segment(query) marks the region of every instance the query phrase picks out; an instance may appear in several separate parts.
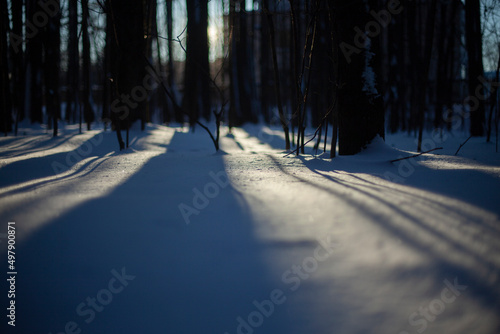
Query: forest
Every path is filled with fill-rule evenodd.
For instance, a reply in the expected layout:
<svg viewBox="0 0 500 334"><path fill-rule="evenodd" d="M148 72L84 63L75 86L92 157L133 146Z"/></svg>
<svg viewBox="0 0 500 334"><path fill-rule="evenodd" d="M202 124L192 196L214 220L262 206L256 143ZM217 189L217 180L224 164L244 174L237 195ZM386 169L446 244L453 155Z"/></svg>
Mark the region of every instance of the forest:
<svg viewBox="0 0 500 334"><path fill-rule="evenodd" d="M0 0L0 272L0 333L84 334L89 333L368 334L500 334L500 165L499 140L500 0Z"/></svg>
<svg viewBox="0 0 500 334"><path fill-rule="evenodd" d="M450 131L452 127L467 127L471 136L498 136L498 51L500 47L498 32L499 1L447 1L435 0L403 2L394 0L346 1L178 1L42 1L14 1L2 0L2 32L1 131L6 135L16 135L19 123L26 119L33 123L44 123L57 137L59 125L78 123L82 131L100 123L116 131L120 150L128 146L128 139L122 139L121 131L127 131L134 122L166 124L178 123L192 128L215 122L216 129L207 129L217 149L220 123L232 127L248 123L280 124L285 132L287 150L296 146L303 151L306 126L314 127L317 146L323 140L334 157L338 140L339 154L355 154L377 135L402 131L417 135L419 152L423 131ZM328 131L333 135L327 144Z"/></svg>

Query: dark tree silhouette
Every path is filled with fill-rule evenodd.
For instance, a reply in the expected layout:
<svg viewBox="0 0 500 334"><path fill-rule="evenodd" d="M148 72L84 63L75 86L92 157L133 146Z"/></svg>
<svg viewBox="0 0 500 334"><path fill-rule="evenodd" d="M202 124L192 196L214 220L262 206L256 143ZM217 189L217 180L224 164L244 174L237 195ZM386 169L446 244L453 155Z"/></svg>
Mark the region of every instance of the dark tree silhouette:
<svg viewBox="0 0 500 334"><path fill-rule="evenodd" d="M365 3L361 1L337 0L335 5L340 47L338 66L339 84L338 94L339 140L339 155L351 155L359 152L373 139L378 135L384 137L384 117L383 106L380 93L374 91L377 87L373 85L374 78L370 72L371 64L370 42L361 35L357 36L356 27L364 27L366 23L370 21ZM349 53L348 45L352 47L357 38L364 41L355 46L359 53Z"/></svg>
<svg viewBox="0 0 500 334"><path fill-rule="evenodd" d="M129 129L132 121L137 119L143 108L148 93L142 85L146 72L145 54L146 50L146 41L144 37L144 8L142 2L131 0L124 1L108 0L108 15L115 33L109 46L111 62L110 71L114 86L110 113L113 124L117 133L120 149L128 147L129 141ZM127 130L126 144L122 141L121 132L122 127Z"/></svg>
<svg viewBox="0 0 500 334"><path fill-rule="evenodd" d="M81 0L82 8L82 55L83 65L82 69L83 79L83 87L82 94L83 110L84 120L87 124L87 130L91 130L91 123L95 120L95 115L92 107L91 100L90 63L90 49L89 26L89 15L88 0Z"/></svg>
<svg viewBox="0 0 500 334"><path fill-rule="evenodd" d="M66 76L66 97L65 120L68 122L75 122L78 109L79 109L79 70L80 68L79 63L80 55L79 57L78 28L78 0L69 0L68 3L69 18L68 25L68 46L67 50L68 58L68 66Z"/></svg>
<svg viewBox="0 0 500 334"><path fill-rule="evenodd" d="M466 40L468 59L468 88L471 99L470 122L470 132L472 136L482 136L484 133L485 111L484 100L476 97L484 95L484 88L479 80L484 75L482 49L481 19L480 4L480 0L466 0L465 4L466 24Z"/></svg>
<svg viewBox="0 0 500 334"><path fill-rule="evenodd" d="M263 0L263 11L265 15L266 20L269 31L269 46L271 50L273 68L274 78L274 83L276 99L279 115L281 123L285 136L285 149L290 150L289 126L288 125L289 123L285 116L283 109L283 104L281 94L280 84L280 80L277 56L275 37L275 29L272 14L269 9L269 5L268 0ZM262 47L266 47L264 44Z"/></svg>
<svg viewBox="0 0 500 334"><path fill-rule="evenodd" d="M9 20L7 6L7 0L0 0L0 12L2 16L0 26L0 73L0 95L0 131L4 133L5 135L12 130L12 105L10 89L9 67L7 55L8 55L8 38L10 29L9 28Z"/></svg>
<svg viewBox="0 0 500 334"><path fill-rule="evenodd" d="M331 135L330 155L343 154L356 154L377 135L384 136L384 118L387 113L390 132L404 131L419 138L417 150L421 150L425 132L434 129L454 131L469 116L453 107L465 102L470 104L470 134L477 137L486 133L488 140L498 117L492 113L497 106L495 87L484 82L495 79L491 75L484 79L482 38L488 48L493 47L483 33L496 36L495 25L489 23L499 10L493 1L469 0L438 0L398 2L383 0L336 0L332 1L310 0L257 0L248 8L248 2L233 0L220 3L224 30L225 43L220 58L210 63L208 33L208 0L185 1L187 25L179 36L173 34L178 15L172 0L161 2L154 0L70 0L61 3L67 6L67 17L61 17L60 0L0 0L1 11L0 30L0 131L7 133L27 116L35 123L47 122L57 135L61 106L65 106L65 122L86 122L88 130L97 119L95 113L100 107L106 130L110 121L117 134L120 150L128 146L129 130L133 122L140 120L142 130L147 122L158 120L164 124L189 120L191 126L198 124L208 132L217 150L221 122L233 127L260 120L275 125L279 121L284 131L286 148L295 145L297 154L304 152L305 143L315 140L315 149L326 148L326 138ZM185 50L186 62L174 61L174 50L178 45ZM201 118L208 120L214 114L218 131L214 135ZM157 16L165 18L167 36L161 36L161 22L156 22ZM160 77L163 68L169 75L163 83ZM102 12L106 19L106 27L100 27ZM499 50L486 50L484 54L495 55ZM305 131L311 125L315 131L312 135ZM127 138L122 138L121 130L127 130ZM485 122L486 105L489 113Z"/></svg>
<svg viewBox="0 0 500 334"><path fill-rule="evenodd" d="M186 58L182 107L185 113L189 115L190 119L190 125L194 126L201 114L207 121L210 117L210 75L207 27L208 29L208 4L207 0L198 0L194 1L187 1L187 15L188 19L187 26Z"/></svg>
<svg viewBox="0 0 500 334"><path fill-rule="evenodd" d="M12 98L13 108L15 112L15 135L17 135L17 131L18 123L24 119L25 115L24 105L25 95L24 97L25 85L25 57L23 47L23 1L11 1L12 25L12 30L9 41L10 43L10 59L12 63L12 77L14 92L13 90Z"/></svg>
<svg viewBox="0 0 500 334"><path fill-rule="evenodd" d="M54 137L58 135L58 121L60 117L61 102L60 97L60 84L59 80L60 74L60 36L61 14L59 1L54 1L53 4L57 4L57 8L54 7L54 15L52 15L44 29L43 34L44 66L45 102L49 128L52 127Z"/></svg>
<svg viewBox="0 0 500 334"><path fill-rule="evenodd" d="M256 118L252 110L251 83L249 79L252 77L251 70L252 69L250 56L249 35L247 17L247 13L240 9L236 10L236 1L230 0L230 25L232 33L231 37L229 57L230 97L229 120L229 127L240 126L244 123L249 122L256 122Z"/></svg>
<svg viewBox="0 0 500 334"><path fill-rule="evenodd" d="M429 86L429 73L430 69L432 52L434 43L436 10L437 8L437 0L431 0L426 16L425 33L425 42L423 46L423 52L420 53L418 64L420 64L417 77L418 87L418 94L417 92L418 100L418 138L417 151L421 152L424 127L425 113L428 107L426 100L428 91L427 87Z"/></svg>
<svg viewBox="0 0 500 334"><path fill-rule="evenodd" d="M43 12L39 2L35 0L26 0L26 20L30 23L26 25L26 55L27 59L26 72L26 108L29 112L31 123L43 123L42 102L42 94L43 80L42 82L43 74L42 62L43 58L43 49L42 38L39 27L34 24L35 14L38 13Z"/></svg>
<svg viewBox="0 0 500 334"><path fill-rule="evenodd" d="M167 77L168 86L174 89L176 76L175 75L173 53L173 8L172 4L173 0L166 0L167 30L168 61L167 65L168 73L168 79ZM176 122L180 123L184 123L184 116L180 108L173 107L174 104L179 105L178 101L174 101L172 105ZM174 98L176 96L171 96Z"/></svg>

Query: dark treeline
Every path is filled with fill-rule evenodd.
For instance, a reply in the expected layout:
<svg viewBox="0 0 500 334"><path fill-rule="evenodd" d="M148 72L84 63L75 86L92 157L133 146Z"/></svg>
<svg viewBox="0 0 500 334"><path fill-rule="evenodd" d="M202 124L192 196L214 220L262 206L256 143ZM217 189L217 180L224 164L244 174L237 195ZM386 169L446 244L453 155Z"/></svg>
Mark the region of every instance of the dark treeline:
<svg viewBox="0 0 500 334"><path fill-rule="evenodd" d="M18 124L27 118L33 123L45 123L56 137L61 124L80 124L80 131L90 130L96 122L116 131L120 149L128 147L128 130L134 122L140 122L143 130L147 122L169 124L173 122L206 129L218 149L219 124L224 123L230 127L259 122L281 125L285 133L287 150L294 149L297 154L303 153L306 125L315 129L316 148L329 149L333 158L338 143L339 154L355 154L377 135L384 136L385 132L405 131L417 136L419 152L424 131L451 131L467 127L472 136L486 136L489 141L493 129L498 133L498 65L488 67L491 72L485 73L483 61L483 41L488 38L488 45L498 48L498 33L484 22L496 21L500 5L494 0L419 0L402 2L394 0L294 0L220 1L220 17L209 17L209 0L182 1L160 0L1 0L0 40L1 78L0 131L17 135ZM223 45L218 59L210 59L210 19L221 20ZM187 22L180 36L174 32L175 22ZM176 1L185 4L186 13L174 12ZM207 124L215 121L217 132L212 134ZM182 61L174 57L174 48L183 53ZM497 48L489 53L498 58Z"/></svg>

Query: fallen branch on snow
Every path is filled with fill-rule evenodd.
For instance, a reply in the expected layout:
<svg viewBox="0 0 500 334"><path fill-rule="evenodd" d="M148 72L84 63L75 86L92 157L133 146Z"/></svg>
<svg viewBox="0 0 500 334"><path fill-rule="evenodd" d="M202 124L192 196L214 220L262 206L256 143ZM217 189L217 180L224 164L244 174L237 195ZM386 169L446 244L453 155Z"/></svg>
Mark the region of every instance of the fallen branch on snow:
<svg viewBox="0 0 500 334"><path fill-rule="evenodd" d="M412 158L417 157L424 154L437 150L443 149L443 147L439 147L437 148L436 148L423 152L413 155L406 157L390 160L391 164L392 163L403 160Z"/></svg>
<svg viewBox="0 0 500 334"><path fill-rule="evenodd" d="M464 143L460 144L459 148L457 150L454 155L457 156L457 155L462 147L473 137L471 136L469 136L469 137Z"/></svg>

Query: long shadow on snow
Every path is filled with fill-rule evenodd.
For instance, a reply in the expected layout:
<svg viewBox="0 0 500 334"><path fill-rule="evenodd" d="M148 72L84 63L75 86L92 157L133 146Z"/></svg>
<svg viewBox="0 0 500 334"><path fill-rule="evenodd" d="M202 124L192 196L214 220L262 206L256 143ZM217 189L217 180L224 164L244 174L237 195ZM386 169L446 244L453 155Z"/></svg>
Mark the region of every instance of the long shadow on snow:
<svg viewBox="0 0 500 334"><path fill-rule="evenodd" d="M112 133L101 133L96 135L84 142L76 149L72 151L53 154L14 162L0 168L0 187L5 187L51 176L55 176L69 169L82 160L91 157L96 156L100 158L109 153L109 143L112 139ZM80 167L80 170L90 163L90 161ZM100 141L95 140L99 136L103 136Z"/></svg>
<svg viewBox="0 0 500 334"><path fill-rule="evenodd" d="M275 134L268 131L267 132L268 128L264 128L260 126L247 125L242 128L248 133L249 137L254 137L258 139L262 144L267 144L272 147L276 149L284 151L285 147L285 142L284 138L280 135ZM293 151L295 142L292 139L291 134L290 136L291 146ZM270 130L276 131L274 130L279 130L278 128L274 128Z"/></svg>
<svg viewBox="0 0 500 334"><path fill-rule="evenodd" d="M1 143L9 146L9 151L0 153L0 158L9 158L16 157L30 153L46 150L52 149L62 145L68 141L74 136L79 134L76 133L70 136L64 136L54 137L50 135L35 135L31 138L21 137L15 137L7 141ZM17 141L19 143L12 144Z"/></svg>
<svg viewBox="0 0 500 334"><path fill-rule="evenodd" d="M498 243L500 239L500 231L497 226L488 223L466 211L461 212L461 207L437 203L431 199L411 192L411 188L402 186L391 188L374 183L352 173L361 172L357 166L354 172L342 168L351 179L346 182L344 173L343 178L327 175L320 172L337 172L331 162L322 162L301 158L305 166L314 173L321 176L328 181L354 191L363 198L374 200L381 206L390 209L398 219L381 219L380 215L370 207L362 204L357 195L356 200L344 195L342 191L334 189L323 183L316 183L291 173L275 158L269 155L269 157L281 171L289 176L335 196L338 200L358 209L361 213L403 242L430 259L432 264L428 267L413 269L409 272L395 273L402 279L407 276L434 273L437 282L436 291L438 291L442 280L457 277L459 282L468 286L467 294L471 294L488 309L500 310L500 289L498 283L499 265L486 259L465 243L455 240L436 228L418 218L412 210L399 207L383 196L384 192L390 191L396 196L407 198L414 205L421 205L422 209L428 208L442 215L461 216L466 219L472 224L479 224L489 231L492 243L487 246L497 254L490 254L493 258L500 254ZM474 268L467 267L449 259L438 247L442 242L454 252L473 259L484 270L479 274ZM401 221L407 222L436 241L435 245L426 239L419 238L417 234L405 228ZM497 184L498 180L481 172L473 172L482 177L489 178L492 183ZM453 173L450 171L437 171L428 169L427 173L434 174ZM465 228L460 231L465 234L469 231ZM466 235L469 239L474 239L474 235ZM371 172L363 167L364 174ZM497 277L493 282L491 277ZM500 330L500 321L497 328Z"/></svg>
<svg viewBox="0 0 500 334"><path fill-rule="evenodd" d="M59 333L73 320L84 333L215 333L236 333L238 315L245 319L256 308L251 302L269 299L269 292L280 285L267 278L260 245L254 240L250 218L240 198L230 185L219 189L219 193L196 215L191 216L189 226L185 223L178 207L181 203L192 206L195 188L203 192L206 185L214 181L208 172L225 171L221 155L194 156L187 154L167 153L151 159L135 174L105 197L85 202L32 234L17 246L18 270L16 289L17 320L16 329L21 333ZM265 318L259 333L289 333L283 313L278 308L271 318ZM120 273L123 269L127 275L135 276L121 291L109 294L113 269ZM183 142L190 134L176 132L171 142L172 147ZM4 279L1 291L8 291ZM6 297L2 298L2 306L6 309ZM6 268L6 260L2 259L2 268ZM121 285L113 280L114 288ZM99 306L93 309L92 302Z"/></svg>
<svg viewBox="0 0 500 334"><path fill-rule="evenodd" d="M415 188L463 201L488 211L500 217L500 209L498 205L500 198L498 191L500 187L500 179L480 170L460 169L455 170L437 169L428 168L421 164L413 166L414 170L408 177L399 176L398 165L394 165L389 162L379 162L339 163L335 160L330 162L318 159L308 160L300 156L301 161L313 172L327 178L322 172L330 173L347 172L352 179L364 186L370 185L376 188L398 192L402 192L425 202L432 207L442 207L441 204L426 197L405 190ZM402 183L391 182L397 187L390 187L379 184L375 184L362 177L361 174L367 174L387 180L386 176L380 173L381 170L388 173L389 180L402 180ZM498 233L500 232L500 225L486 222L484 227ZM469 180L473 179L474 183L462 182L458 188L449 186L449 184L457 184L457 180ZM452 208L466 215L465 210L460 207ZM485 201L484 191L488 194ZM476 194L479 196L470 196Z"/></svg>

